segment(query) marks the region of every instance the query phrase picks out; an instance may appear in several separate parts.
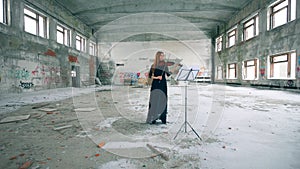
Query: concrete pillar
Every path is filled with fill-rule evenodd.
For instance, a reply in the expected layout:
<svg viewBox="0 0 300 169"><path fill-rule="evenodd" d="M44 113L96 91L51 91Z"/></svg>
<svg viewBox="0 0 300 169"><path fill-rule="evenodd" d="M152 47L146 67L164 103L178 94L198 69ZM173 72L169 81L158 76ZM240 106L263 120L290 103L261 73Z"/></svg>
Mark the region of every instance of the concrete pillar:
<svg viewBox="0 0 300 169"><path fill-rule="evenodd" d="M300 17L300 1L297 0L296 3L296 19L299 19Z"/></svg>
<svg viewBox="0 0 300 169"><path fill-rule="evenodd" d="M49 18L49 39L55 41L57 41L57 21L53 20L55 19Z"/></svg>
<svg viewBox="0 0 300 169"><path fill-rule="evenodd" d="M12 2L11 6L14 7L11 9L19 9L17 10L11 10L11 26L17 30L22 31L23 31L24 27L23 29L24 17L24 3L19 1L10 1Z"/></svg>
<svg viewBox="0 0 300 169"><path fill-rule="evenodd" d="M213 83L214 85L215 81L215 38L211 38L211 83Z"/></svg>
<svg viewBox="0 0 300 169"><path fill-rule="evenodd" d="M76 38L77 34L75 30L73 28L71 35L71 46L70 47L72 48L76 48Z"/></svg>

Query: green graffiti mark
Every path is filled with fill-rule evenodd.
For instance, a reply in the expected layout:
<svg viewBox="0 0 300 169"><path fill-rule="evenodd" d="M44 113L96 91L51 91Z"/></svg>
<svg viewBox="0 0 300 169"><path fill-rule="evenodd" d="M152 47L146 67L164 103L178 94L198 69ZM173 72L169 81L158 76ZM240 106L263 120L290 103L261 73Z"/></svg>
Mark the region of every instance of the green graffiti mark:
<svg viewBox="0 0 300 169"><path fill-rule="evenodd" d="M15 78L21 80L29 80L30 78L30 74L28 70L24 69L18 70L20 69L16 70L11 69L8 73L9 77L11 78Z"/></svg>

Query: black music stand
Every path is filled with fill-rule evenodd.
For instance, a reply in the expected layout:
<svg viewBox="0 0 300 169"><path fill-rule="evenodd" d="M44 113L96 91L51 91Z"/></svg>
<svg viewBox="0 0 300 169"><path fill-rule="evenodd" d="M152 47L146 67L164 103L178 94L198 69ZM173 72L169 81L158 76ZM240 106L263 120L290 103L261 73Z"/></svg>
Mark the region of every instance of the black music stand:
<svg viewBox="0 0 300 169"><path fill-rule="evenodd" d="M202 140L201 138L191 125L187 120L187 81L191 81L194 80L197 75L199 71L199 70L190 68L192 69L181 69L177 77L177 81L184 81L186 82L185 89L185 120L184 122L176 134L174 138L175 140L176 138L184 126L185 128L185 133L187 133L187 124L201 141Z"/></svg>

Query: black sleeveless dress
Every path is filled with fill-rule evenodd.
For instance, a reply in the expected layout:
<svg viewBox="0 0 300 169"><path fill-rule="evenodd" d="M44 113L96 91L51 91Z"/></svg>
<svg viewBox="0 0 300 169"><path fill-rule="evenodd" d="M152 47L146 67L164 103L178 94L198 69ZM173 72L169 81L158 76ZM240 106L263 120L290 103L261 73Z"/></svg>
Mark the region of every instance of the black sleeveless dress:
<svg viewBox="0 0 300 169"><path fill-rule="evenodd" d="M167 100L168 102L167 86L166 75L170 77L170 73L167 66L164 64L161 64L157 65L153 73L152 65L150 70L149 72L149 76L151 79L152 75L157 76L162 76L162 80L154 79L153 80L151 86L150 96L149 103L148 114L146 122L151 124L155 123L157 119L161 119L162 123L166 124L167 112Z"/></svg>

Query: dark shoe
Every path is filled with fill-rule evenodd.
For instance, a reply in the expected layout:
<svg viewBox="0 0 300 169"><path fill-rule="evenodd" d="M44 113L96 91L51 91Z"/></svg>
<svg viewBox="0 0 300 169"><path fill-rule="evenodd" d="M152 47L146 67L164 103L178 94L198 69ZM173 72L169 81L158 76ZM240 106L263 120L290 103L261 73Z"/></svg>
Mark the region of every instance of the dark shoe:
<svg viewBox="0 0 300 169"><path fill-rule="evenodd" d="M156 124L156 120L154 120L150 123L152 124Z"/></svg>

